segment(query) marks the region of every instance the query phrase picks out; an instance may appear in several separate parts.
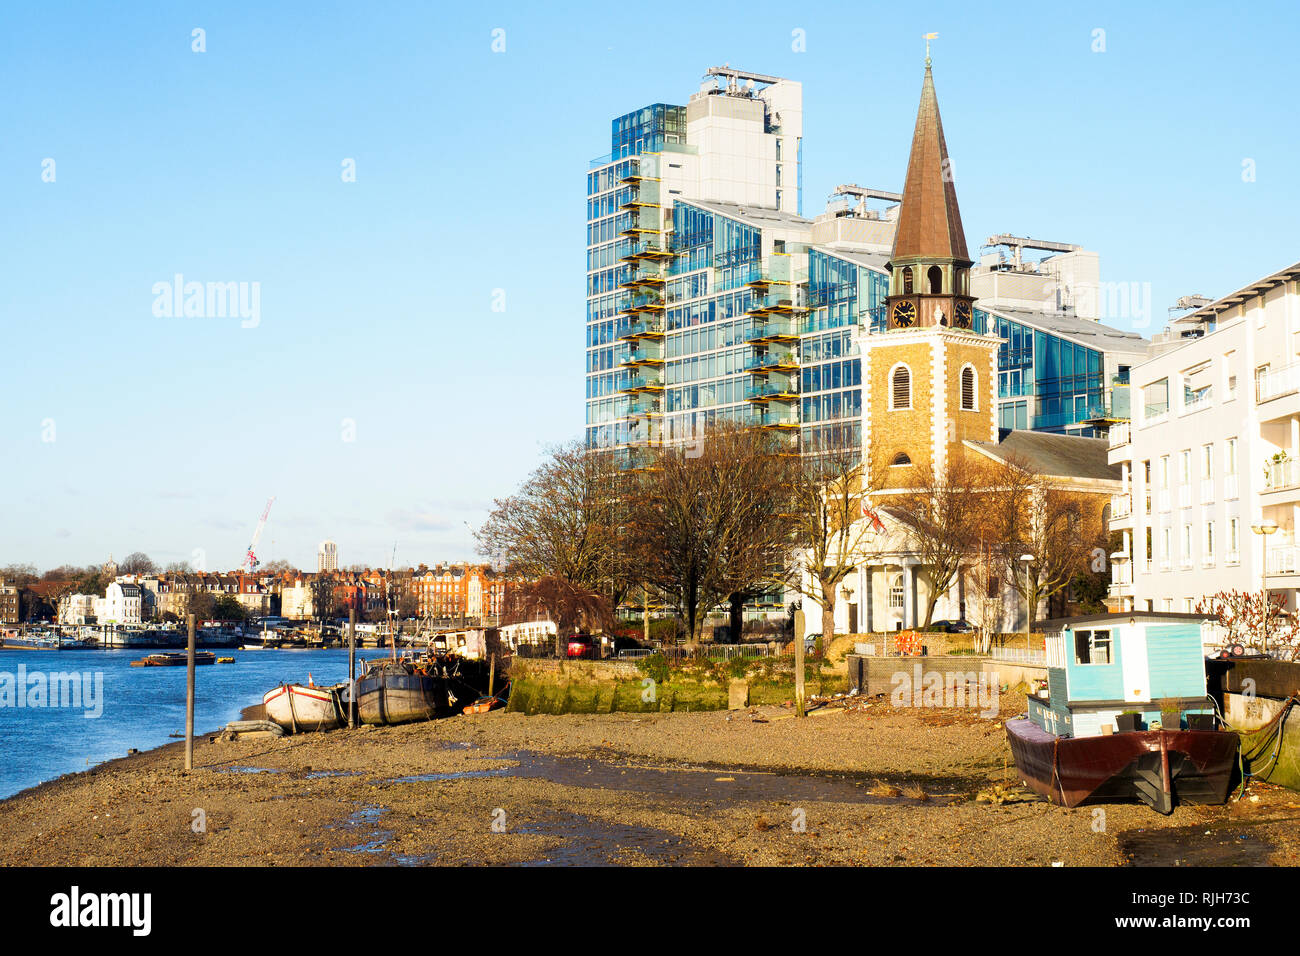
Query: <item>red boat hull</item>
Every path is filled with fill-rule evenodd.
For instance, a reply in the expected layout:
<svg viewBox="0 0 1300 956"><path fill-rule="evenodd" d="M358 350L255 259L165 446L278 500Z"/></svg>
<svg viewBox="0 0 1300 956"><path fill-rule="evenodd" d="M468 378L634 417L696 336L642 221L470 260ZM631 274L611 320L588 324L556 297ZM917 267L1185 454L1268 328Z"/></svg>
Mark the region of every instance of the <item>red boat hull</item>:
<svg viewBox="0 0 1300 956"><path fill-rule="evenodd" d="M1230 731L1151 730L1081 738L1056 737L1026 718L1017 718L1006 722L1009 743L1024 784L1060 806L1075 807L1087 801L1098 802L1142 801L1163 813L1172 812L1174 803L1221 804L1226 801L1237 762L1238 736Z"/></svg>

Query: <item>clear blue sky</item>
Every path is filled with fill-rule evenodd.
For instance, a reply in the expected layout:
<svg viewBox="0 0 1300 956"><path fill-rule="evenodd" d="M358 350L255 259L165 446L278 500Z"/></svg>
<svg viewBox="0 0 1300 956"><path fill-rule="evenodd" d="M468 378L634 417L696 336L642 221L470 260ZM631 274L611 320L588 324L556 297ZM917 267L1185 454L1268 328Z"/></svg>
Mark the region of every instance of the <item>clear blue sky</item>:
<svg viewBox="0 0 1300 956"><path fill-rule="evenodd" d="M344 563L387 564L395 541L399 563L464 558L493 498L508 495L549 446L582 433L585 163L608 149L609 119L651 102L685 102L707 67L723 63L803 81L805 109L805 214L815 214L840 181L900 189L921 81L924 31L937 31L934 72L970 245L1003 231L1080 243L1100 253L1104 281L1151 282L1156 328L1178 294L1220 295L1299 258L1294 59L1300 35L1288 4L1253 4L1236 14L1216 5L927 5L923 13L901 4L663 4L663 23L690 22L660 30L641 4L240 3L6 4L0 15L0 318L0 449L0 562L84 563L143 549L163 563L204 551L210 568L236 565L267 497L278 496L260 554L312 566L318 540L337 539ZM156 318L152 287L179 273L189 281L260 282L260 325L242 329L239 318ZM193 28L206 30L206 53L191 52ZM492 29L505 29L506 52L492 53ZM356 160L356 183L340 180L346 158ZM1242 160L1255 160L1256 182L1242 182ZM805 31L807 52L792 51L792 30ZM492 311L493 289L505 289L505 312ZM44 159L55 160L55 182L42 182ZM1096 28L1105 30L1105 53L1092 52ZM355 421L355 442L343 441L344 419Z"/></svg>

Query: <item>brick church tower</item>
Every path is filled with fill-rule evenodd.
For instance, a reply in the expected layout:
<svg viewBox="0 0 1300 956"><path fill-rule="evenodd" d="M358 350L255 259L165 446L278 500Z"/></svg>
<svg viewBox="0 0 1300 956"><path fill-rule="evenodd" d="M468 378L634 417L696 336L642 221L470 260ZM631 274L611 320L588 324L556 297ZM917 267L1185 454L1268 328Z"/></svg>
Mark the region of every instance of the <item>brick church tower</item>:
<svg viewBox="0 0 1300 956"><path fill-rule="evenodd" d="M969 259L929 61L927 54L921 96L890 264L890 293L886 301L888 322L886 331L861 338L863 380L867 385L863 427L864 457L879 488L904 488L917 468L932 468L941 475L953 455L961 455L963 440L997 441L995 406L999 339L974 329L973 299L969 294Z"/></svg>

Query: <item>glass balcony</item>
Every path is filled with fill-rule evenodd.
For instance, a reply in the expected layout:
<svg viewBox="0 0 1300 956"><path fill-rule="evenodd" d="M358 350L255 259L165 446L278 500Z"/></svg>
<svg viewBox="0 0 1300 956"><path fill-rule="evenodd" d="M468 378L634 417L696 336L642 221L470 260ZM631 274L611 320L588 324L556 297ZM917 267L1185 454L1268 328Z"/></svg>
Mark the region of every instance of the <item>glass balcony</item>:
<svg viewBox="0 0 1300 956"><path fill-rule="evenodd" d="M636 319L620 325L618 336L621 340L631 340L646 337L658 338L663 337L665 330L663 316L653 315L642 315Z"/></svg>
<svg viewBox="0 0 1300 956"><path fill-rule="evenodd" d="M662 242L652 239L643 238L638 241L633 242L628 252L622 257L622 261L635 261L641 259L671 259L675 256Z"/></svg>
<svg viewBox="0 0 1300 956"><path fill-rule="evenodd" d="M664 356L662 347L657 348L652 345L647 344L634 347L619 364L625 366L657 366L664 364Z"/></svg>
<svg viewBox="0 0 1300 956"><path fill-rule="evenodd" d="M799 369L798 359L793 352L785 350L770 349L763 351L749 358L745 363L743 367L745 371L754 372L781 371L789 371Z"/></svg>
<svg viewBox="0 0 1300 956"><path fill-rule="evenodd" d="M755 327L745 335L746 341L753 343L759 342L782 341L795 342L799 337L798 324L792 321L785 320L764 323Z"/></svg>
<svg viewBox="0 0 1300 956"><path fill-rule="evenodd" d="M798 389L793 383L783 382L768 382L749 386L746 390L746 399L752 402L766 402L770 401L787 402L797 401L799 397Z"/></svg>
<svg viewBox="0 0 1300 956"><path fill-rule="evenodd" d="M798 417L793 410L782 410L766 408L761 412L755 415L752 420L753 424L763 428L784 429L797 429L799 425Z"/></svg>
<svg viewBox="0 0 1300 956"><path fill-rule="evenodd" d="M663 387L662 374L657 372L643 372L638 374L630 376L621 390L625 392L654 391L662 391Z"/></svg>
<svg viewBox="0 0 1300 956"><path fill-rule="evenodd" d="M665 277L660 266L654 263L640 263L632 268L621 284L622 288L632 288L642 285L650 287L662 287L665 281Z"/></svg>
<svg viewBox="0 0 1300 956"><path fill-rule="evenodd" d="M1276 491L1300 487L1300 462L1294 460L1268 461L1266 468L1266 491Z"/></svg>
<svg viewBox="0 0 1300 956"><path fill-rule="evenodd" d="M1297 392L1300 388L1300 364L1295 364L1259 373L1256 378L1256 401L1260 403Z"/></svg>
<svg viewBox="0 0 1300 956"><path fill-rule="evenodd" d="M661 311L665 306L664 297L660 292L652 290L642 290L625 295L620 301L619 312L626 314L647 311Z"/></svg>
<svg viewBox="0 0 1300 956"><path fill-rule="evenodd" d="M1130 424L1126 422L1114 426L1110 429L1108 434L1110 447L1113 448L1129 444L1130 440Z"/></svg>
<svg viewBox="0 0 1300 956"><path fill-rule="evenodd" d="M628 401L627 417L634 418L642 418L660 414L661 404L658 397L646 394L640 394Z"/></svg>

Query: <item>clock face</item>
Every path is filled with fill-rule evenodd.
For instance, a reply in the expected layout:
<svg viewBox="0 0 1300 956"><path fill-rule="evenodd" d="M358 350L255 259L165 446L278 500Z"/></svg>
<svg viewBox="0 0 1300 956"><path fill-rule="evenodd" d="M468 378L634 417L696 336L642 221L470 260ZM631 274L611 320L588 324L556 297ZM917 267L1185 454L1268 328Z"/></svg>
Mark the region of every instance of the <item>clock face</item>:
<svg viewBox="0 0 1300 956"><path fill-rule="evenodd" d="M915 323L916 317L916 308L914 303L910 301L897 302L893 308L892 315L892 320L895 327L904 328L910 327Z"/></svg>
<svg viewBox="0 0 1300 956"><path fill-rule="evenodd" d="M971 327L971 306L967 303L957 303L955 310L955 324L958 328L967 329Z"/></svg>

